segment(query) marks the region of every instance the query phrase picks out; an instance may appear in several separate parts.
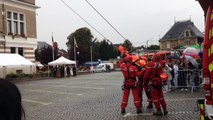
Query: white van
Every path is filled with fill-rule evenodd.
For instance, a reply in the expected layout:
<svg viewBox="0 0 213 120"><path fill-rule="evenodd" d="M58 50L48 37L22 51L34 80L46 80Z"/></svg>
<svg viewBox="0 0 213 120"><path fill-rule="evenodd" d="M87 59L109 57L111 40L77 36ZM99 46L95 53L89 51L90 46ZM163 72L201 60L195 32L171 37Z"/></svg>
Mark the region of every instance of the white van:
<svg viewBox="0 0 213 120"><path fill-rule="evenodd" d="M98 65L95 67L96 68L91 71L96 72L107 72L107 64L110 68L110 72L111 70L115 70L114 69L113 63L102 63Z"/></svg>

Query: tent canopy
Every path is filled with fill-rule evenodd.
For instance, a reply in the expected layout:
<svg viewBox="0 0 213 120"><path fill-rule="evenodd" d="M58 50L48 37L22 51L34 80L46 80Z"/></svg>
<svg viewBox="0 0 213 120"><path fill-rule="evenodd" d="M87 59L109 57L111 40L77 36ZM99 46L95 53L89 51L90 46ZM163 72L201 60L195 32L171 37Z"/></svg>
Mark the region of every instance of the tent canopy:
<svg viewBox="0 0 213 120"><path fill-rule="evenodd" d="M33 63L29 60L25 58L18 54L12 54L2 53L4 54L0 54L0 66L31 66L36 64Z"/></svg>
<svg viewBox="0 0 213 120"><path fill-rule="evenodd" d="M48 63L48 65L56 65L69 64L76 64L76 62L63 57L62 55L61 57L57 59L54 61Z"/></svg>

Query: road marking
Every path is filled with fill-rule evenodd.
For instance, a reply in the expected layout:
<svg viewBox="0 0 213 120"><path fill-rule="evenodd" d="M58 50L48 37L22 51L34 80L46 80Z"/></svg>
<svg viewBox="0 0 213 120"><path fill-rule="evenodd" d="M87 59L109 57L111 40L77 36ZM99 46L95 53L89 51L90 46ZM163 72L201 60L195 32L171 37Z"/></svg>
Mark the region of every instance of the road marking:
<svg viewBox="0 0 213 120"><path fill-rule="evenodd" d="M167 101L179 101L192 100L197 100L197 98L185 98L183 99L167 99Z"/></svg>
<svg viewBox="0 0 213 120"><path fill-rule="evenodd" d="M82 96L83 94L72 93L64 92L56 92L52 91L40 90L27 90L25 91L37 92L41 92L52 93L56 94L69 95L73 95Z"/></svg>
<svg viewBox="0 0 213 120"><path fill-rule="evenodd" d="M121 86L121 84L108 83L95 83L93 84L102 85L112 85L117 86Z"/></svg>
<svg viewBox="0 0 213 120"><path fill-rule="evenodd" d="M78 88L82 89L80 88L85 89L91 89L104 90L104 88L91 87L87 87L77 86L71 86L63 85L59 85L57 86L51 86L54 87L59 87L72 88Z"/></svg>
<svg viewBox="0 0 213 120"><path fill-rule="evenodd" d="M152 113L143 113L139 114L131 113L127 113L122 117L128 117L141 116L152 116L154 114Z"/></svg>
<svg viewBox="0 0 213 120"><path fill-rule="evenodd" d="M128 117L141 116L153 116L153 113L143 113L139 114L133 113L129 112L131 113L127 113L122 117ZM176 114L191 114L195 112L191 111L177 111L175 112L171 112L167 113L171 115L172 113L173 115Z"/></svg>
<svg viewBox="0 0 213 120"><path fill-rule="evenodd" d="M45 105L49 105L53 103L51 102L48 103L44 102L36 101L32 100L22 99L22 101L27 102L35 103Z"/></svg>
<svg viewBox="0 0 213 120"><path fill-rule="evenodd" d="M104 90L104 88L91 87L86 87L74 86L75 87L71 86L70 88L80 88L87 89L91 89Z"/></svg>

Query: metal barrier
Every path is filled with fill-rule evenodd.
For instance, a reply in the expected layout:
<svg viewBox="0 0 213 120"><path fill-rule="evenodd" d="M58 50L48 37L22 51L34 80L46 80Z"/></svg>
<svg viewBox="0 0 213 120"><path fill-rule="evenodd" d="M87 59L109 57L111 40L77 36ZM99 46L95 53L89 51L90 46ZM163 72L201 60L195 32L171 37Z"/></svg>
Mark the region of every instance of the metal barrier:
<svg viewBox="0 0 213 120"><path fill-rule="evenodd" d="M178 73L178 77L177 81L174 81L174 78L171 82L171 86L169 86L169 88L184 89L182 90L186 89L187 89L187 90L191 88L191 92L192 92L196 89L199 89L201 87L203 79L202 74L202 69L189 69L187 70L179 70Z"/></svg>

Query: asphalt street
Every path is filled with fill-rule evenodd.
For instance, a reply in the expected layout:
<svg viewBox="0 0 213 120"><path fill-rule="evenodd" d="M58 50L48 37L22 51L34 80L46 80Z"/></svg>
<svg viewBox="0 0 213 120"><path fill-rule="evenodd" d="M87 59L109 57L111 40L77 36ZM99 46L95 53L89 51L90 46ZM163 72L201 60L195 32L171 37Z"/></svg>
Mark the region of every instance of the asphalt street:
<svg viewBox="0 0 213 120"><path fill-rule="evenodd" d="M121 87L123 80L121 72L117 71L116 72L106 73L95 73L80 75L76 77L63 78L59 78L40 80L28 81L16 82L16 84L19 88L21 92L22 96L23 104L26 115L26 120L199 120L199 113L196 102L198 98L202 98L204 94L202 90L198 91L192 93L188 91L184 91L166 92L165 97L168 104L168 108L169 114L166 116L153 116L152 111L146 109L147 102L146 101L146 97L144 97L143 106L143 114L137 114L132 100L133 99L131 93L129 99L129 103L126 110L128 112L124 115L120 115L120 107L122 92Z"/></svg>

